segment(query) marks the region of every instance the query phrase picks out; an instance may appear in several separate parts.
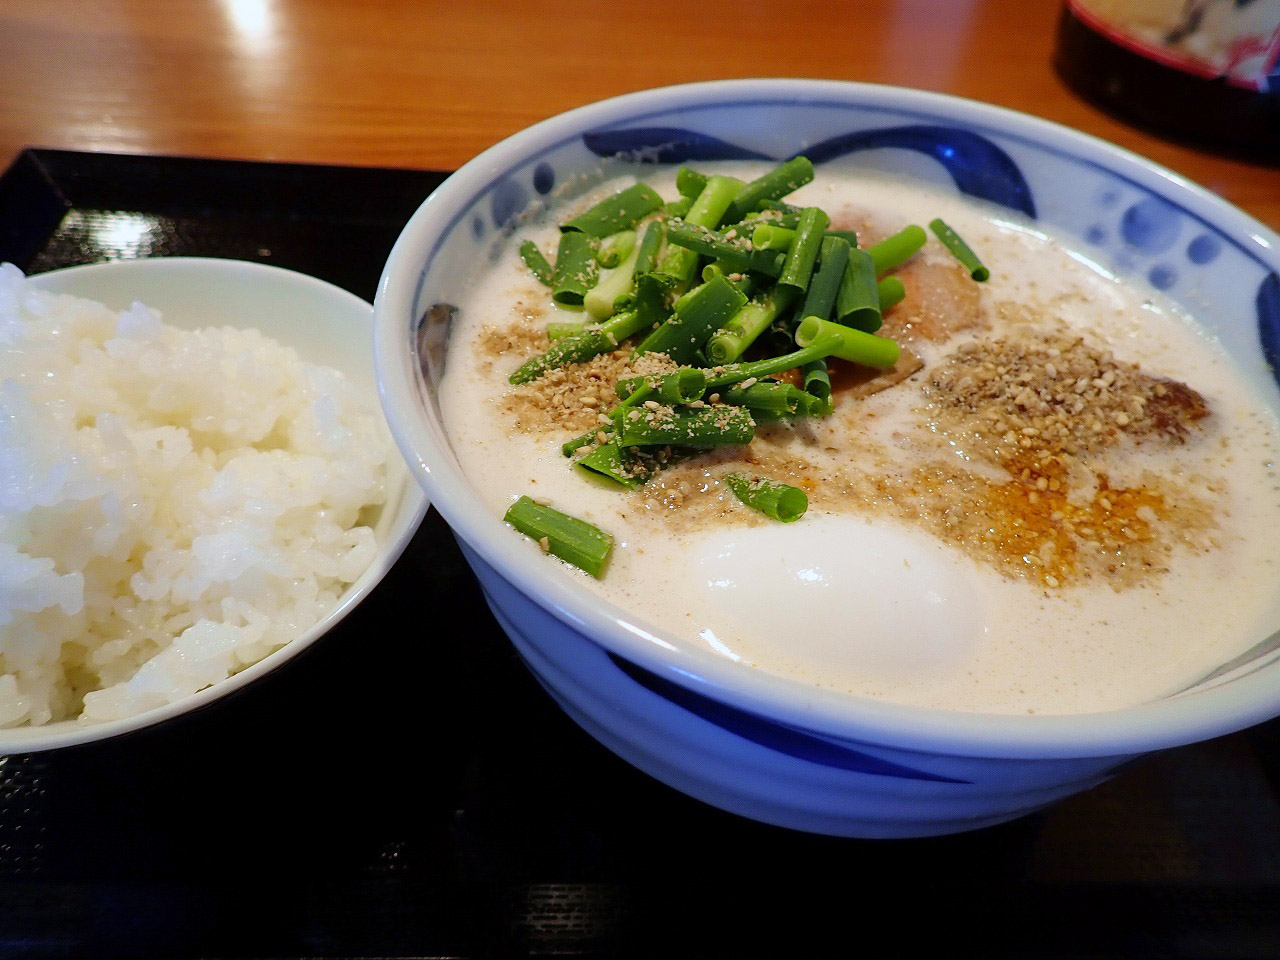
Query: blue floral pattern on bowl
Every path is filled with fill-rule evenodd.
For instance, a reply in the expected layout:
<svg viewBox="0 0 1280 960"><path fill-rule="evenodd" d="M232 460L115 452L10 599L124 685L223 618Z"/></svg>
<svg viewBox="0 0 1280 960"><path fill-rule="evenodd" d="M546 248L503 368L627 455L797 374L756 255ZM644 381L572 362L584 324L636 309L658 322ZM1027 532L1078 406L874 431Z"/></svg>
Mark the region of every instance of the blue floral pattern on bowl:
<svg viewBox="0 0 1280 960"><path fill-rule="evenodd" d="M987 138L960 128L932 125L910 125L844 133L799 150L816 165L865 150L898 148L929 156L940 163L961 193L1006 207L1034 219L1036 208L1027 183L1009 156ZM766 159L780 162L792 157L766 157L755 152L694 131L675 128L641 128L584 133L583 140L588 148L603 157L628 155L664 163L734 159Z"/></svg>

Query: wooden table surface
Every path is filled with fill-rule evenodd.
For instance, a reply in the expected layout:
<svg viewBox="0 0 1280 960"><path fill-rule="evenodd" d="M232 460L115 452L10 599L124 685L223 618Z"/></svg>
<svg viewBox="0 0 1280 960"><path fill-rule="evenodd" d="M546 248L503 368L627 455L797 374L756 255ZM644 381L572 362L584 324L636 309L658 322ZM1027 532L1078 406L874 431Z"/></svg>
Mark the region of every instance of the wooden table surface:
<svg viewBox="0 0 1280 960"><path fill-rule="evenodd" d="M678 82L767 75L870 81L942 91L1017 109L1102 137L1153 159L1229 200L1280 231L1280 170L1214 157L1135 130L1076 98L1050 67L1059 5L1051 0L749 0L662 4L529 0L513 4L419 0L6 0L0 6L0 164L27 146L99 151L451 170L500 139L542 118L611 95Z"/></svg>

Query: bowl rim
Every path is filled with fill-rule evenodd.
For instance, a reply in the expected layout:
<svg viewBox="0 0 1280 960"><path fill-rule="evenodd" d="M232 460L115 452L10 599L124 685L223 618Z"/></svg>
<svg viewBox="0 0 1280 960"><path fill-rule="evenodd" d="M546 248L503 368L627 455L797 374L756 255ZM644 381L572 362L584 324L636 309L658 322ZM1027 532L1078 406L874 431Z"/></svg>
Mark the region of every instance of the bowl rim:
<svg viewBox="0 0 1280 960"><path fill-rule="evenodd" d="M412 315L427 253L496 178L524 164L532 152L647 112L754 100L860 107L874 105L919 113L1049 149L1101 168L1156 193L1175 195L1183 209L1215 227L1254 259L1280 273L1280 237L1253 218L1185 178L1130 151L1053 122L1000 107L950 95L898 87L827 80L753 79L692 83L635 92L582 106L539 122L490 147L454 173L419 206L396 241L380 279L375 300L375 364L389 424L406 460L455 534L520 592L589 641L671 682L786 725L845 740L876 743L923 752L942 751L980 757L1059 758L1126 755L1207 739L1258 723L1280 713L1280 667L1262 670L1194 693L1118 709L1090 713L1033 715L974 713L906 705L840 693L746 667L718 655L672 641L639 618L598 598L536 554L519 548L506 524L482 505L460 470L442 432L429 429L403 318Z"/></svg>
<svg viewBox="0 0 1280 960"><path fill-rule="evenodd" d="M420 484L414 483L411 471L407 471L400 486L396 512L402 519L388 526L386 538L373 562L343 594L337 605L307 631L234 675L171 703L119 719L94 722L67 720L39 726L23 726L0 729L0 755L40 752L117 738L205 708L243 689L300 655L353 611L383 579L407 547L429 507L429 497ZM373 319L373 307L368 301L328 281L283 267L227 258L175 256L126 259L76 265L30 274L27 280L42 288L49 278L59 279L125 272L153 275L190 271L205 272L223 282L248 274L324 296L353 317Z"/></svg>

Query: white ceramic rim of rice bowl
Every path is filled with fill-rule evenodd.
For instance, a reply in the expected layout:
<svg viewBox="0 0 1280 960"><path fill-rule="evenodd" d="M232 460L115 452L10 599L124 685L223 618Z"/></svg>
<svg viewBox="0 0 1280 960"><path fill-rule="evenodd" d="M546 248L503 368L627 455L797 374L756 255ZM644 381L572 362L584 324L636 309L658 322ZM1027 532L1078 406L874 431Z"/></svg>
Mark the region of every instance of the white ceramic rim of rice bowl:
<svg viewBox="0 0 1280 960"><path fill-rule="evenodd" d="M1248 245L1280 272L1280 236L1226 202L1158 165L1104 141L1035 117L956 97L887 86L812 80L730 80L646 90L581 107L538 123L493 146L463 166L425 200L397 240L380 281L375 302L375 361L391 428L405 456L439 512L462 539L521 592L602 647L671 682L785 724L831 736L928 752L1013 758L1059 758L1131 754L1202 740L1250 726L1280 713L1280 663L1188 695L1106 712L1065 715L1012 715L957 712L909 706L843 694L751 668L677 640L594 596L516 540L518 536L483 505L460 470L442 427L419 398L419 374L411 344L413 316L423 264L444 230L467 228L460 216L493 181L539 152L570 137L658 110L757 99L847 101L850 106L874 104L935 115L942 121L1003 132L1054 148L1177 198L1180 205Z"/></svg>
<svg viewBox="0 0 1280 960"><path fill-rule="evenodd" d="M78 265L30 275L37 287L101 301L118 310L130 306L117 298L122 295L162 309L166 302L178 304L199 293L202 283L220 294L200 306L223 325L247 327L236 319L236 299L258 300L263 295L279 298L282 305L298 304L292 319L275 313L273 323L255 322L254 326L298 351L304 360L336 367L372 393L376 388L371 354L363 369L354 370L352 345L367 345L373 306L358 296L318 278L276 266L222 258L164 257ZM289 643L232 676L170 704L117 720L97 722L68 721L0 729L0 756L59 748L108 739L155 725L206 706L244 688L303 652L356 608L390 570L412 538L428 508L428 497L407 470L400 472L401 460L391 457L393 493L376 527L379 544L377 557L322 620ZM307 331L314 332L317 315L329 321L324 335L310 345L282 334L305 319ZM209 325L214 319L183 321L199 312L179 313L170 308L163 315L164 322L184 327Z"/></svg>

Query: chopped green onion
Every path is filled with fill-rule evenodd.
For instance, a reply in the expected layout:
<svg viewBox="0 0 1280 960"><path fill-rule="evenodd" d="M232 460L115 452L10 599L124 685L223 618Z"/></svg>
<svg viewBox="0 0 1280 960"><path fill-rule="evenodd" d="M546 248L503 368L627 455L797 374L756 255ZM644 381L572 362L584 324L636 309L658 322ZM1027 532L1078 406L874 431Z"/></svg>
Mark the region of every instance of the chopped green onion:
<svg viewBox="0 0 1280 960"><path fill-rule="evenodd" d="M791 288L800 295L807 289L817 258L823 238L823 232L829 224L829 219L824 211L816 207L808 207L803 210L796 228L795 238L788 251L778 281L778 286Z"/></svg>
<svg viewBox="0 0 1280 960"><path fill-rule="evenodd" d="M722 402L736 406L744 406L750 409L754 414L758 411L779 416L796 414L800 404L807 395L804 391L788 383L772 381L758 381L748 387L735 386L729 389L722 394Z"/></svg>
<svg viewBox="0 0 1280 960"><path fill-rule="evenodd" d="M754 227L751 236L751 241L754 248L758 250L775 250L784 251L788 250L796 235L796 230L767 223L763 223Z"/></svg>
<svg viewBox="0 0 1280 960"><path fill-rule="evenodd" d="M795 335L797 344L803 347L817 344L834 335L839 341L831 354L848 361L879 368L890 368L897 362L900 351L897 341L881 337L815 317L805 317L798 326Z"/></svg>
<svg viewBox="0 0 1280 960"><path fill-rule="evenodd" d="M708 178L706 185L694 202L684 219L689 224L713 229L719 225L736 192L741 185L741 181L736 178L716 175ZM692 278L697 265L698 257L693 251L680 247L669 247L658 268L660 272L675 277L679 283L688 283Z"/></svg>
<svg viewBox="0 0 1280 960"><path fill-rule="evenodd" d="M814 416L824 416L830 413L834 407L830 400L824 401L798 388L791 387L787 397L787 407L776 410L761 406L749 407L758 427L762 424L784 420L791 420Z"/></svg>
<svg viewBox="0 0 1280 960"><path fill-rule="evenodd" d="M767 201L775 201L814 179L814 170L811 162L803 156L797 156L741 187L733 198L729 214L730 220L739 220L748 213L759 209Z"/></svg>
<svg viewBox="0 0 1280 960"><path fill-rule="evenodd" d="M989 279L990 273L977 256L960 236L948 225L940 219L935 219L930 222L929 226L942 243L969 272L973 280L983 282Z"/></svg>
<svg viewBox="0 0 1280 960"><path fill-rule="evenodd" d="M539 281L545 285L551 286L554 273L554 269L537 246L533 241L526 241L519 247L519 254L524 262Z"/></svg>
<svg viewBox="0 0 1280 960"><path fill-rule="evenodd" d="M804 389L808 394L822 401L827 401L831 397L832 387L826 358L810 361L802 366Z"/></svg>
<svg viewBox="0 0 1280 960"><path fill-rule="evenodd" d="M905 297L905 287L900 279L895 276L886 276L877 282L877 292L880 310L882 313L901 302Z"/></svg>
<svg viewBox="0 0 1280 960"><path fill-rule="evenodd" d="M870 333L880 328L882 322L874 262L870 252L859 249L851 249L838 290L834 314L840 324Z"/></svg>
<svg viewBox="0 0 1280 960"><path fill-rule="evenodd" d="M605 271L599 278L596 284L584 295L583 304L587 312L598 320L605 320L612 316L631 291L636 262L639 256L639 247L634 244L634 232L632 247L625 259L616 268Z"/></svg>
<svg viewBox="0 0 1280 960"><path fill-rule="evenodd" d="M737 498L745 504L764 513L772 519L782 522L793 522L802 517L807 510L808 496L799 488L760 477L749 477L735 473L726 475L725 481Z"/></svg>
<svg viewBox="0 0 1280 960"><path fill-rule="evenodd" d="M580 333L555 341L546 353L530 359L509 376L509 383L516 385L537 379L547 371L573 363L585 362L598 354L612 351L623 341L645 329L661 323L666 318L665 297L670 281L651 274L646 274L638 280L636 293L631 309L617 314L599 325L585 325Z"/></svg>
<svg viewBox="0 0 1280 960"><path fill-rule="evenodd" d="M786 213L775 210L763 210L747 214L743 219L733 225L745 229L749 228L753 230L757 225L768 225L786 229L794 230L798 220L798 213Z"/></svg>
<svg viewBox="0 0 1280 960"><path fill-rule="evenodd" d="M753 221L752 244L758 248L780 249L785 251L792 240L799 221L799 215L787 215L787 223L776 220ZM856 231L846 230L825 230L823 234L824 238L840 238L853 247L859 247ZM770 229L761 231L763 226Z"/></svg>
<svg viewBox="0 0 1280 960"><path fill-rule="evenodd" d="M604 268L615 268L629 257L636 244L636 232L632 230L624 230L603 239L600 244L596 257L600 266Z"/></svg>
<svg viewBox="0 0 1280 960"><path fill-rule="evenodd" d="M622 400L605 415L611 422L590 429L585 433L564 443L561 448L564 456L572 456L578 449L598 442L599 435L602 431L608 436L614 436L617 432L616 427L621 418L631 409L656 395L657 387L654 377L634 377L620 382L616 386L616 391Z"/></svg>
<svg viewBox="0 0 1280 960"><path fill-rule="evenodd" d="M794 226L794 219L797 219L802 208L777 200L765 200L759 206L760 211L769 211L779 215L781 225L787 225ZM792 218L793 222L789 224L784 221Z"/></svg>
<svg viewBox="0 0 1280 960"><path fill-rule="evenodd" d="M720 364L735 362L743 353L795 299L795 291L791 288L777 285L760 299L744 303L721 328L712 333L706 344L705 354L711 363Z"/></svg>
<svg viewBox="0 0 1280 960"><path fill-rule="evenodd" d="M906 227L897 233L866 249L871 256L875 267L874 274L878 277L904 263L922 248L927 238L923 228L913 224Z"/></svg>
<svg viewBox="0 0 1280 960"><path fill-rule="evenodd" d="M798 213L794 214L771 211L765 211L751 214L745 219L734 225L745 229L749 228L753 231L758 225L768 225L781 229L794 230L798 222Z"/></svg>
<svg viewBox="0 0 1280 960"><path fill-rule="evenodd" d="M506 512L504 520L522 533L539 542L543 549L599 578L613 546L613 537L589 523L538 503L523 495Z"/></svg>
<svg viewBox="0 0 1280 960"><path fill-rule="evenodd" d="M647 225L638 245L638 253L635 268L636 276L651 273L655 264L665 236L665 231L662 222L654 220Z"/></svg>
<svg viewBox="0 0 1280 960"><path fill-rule="evenodd" d="M746 296L721 276L703 284L686 294L677 301L672 316L639 344L635 353L664 353L677 364L687 364L697 360L708 338L737 312L746 301Z"/></svg>
<svg viewBox="0 0 1280 960"><path fill-rule="evenodd" d="M636 376L632 377L620 379L615 383L615 392L619 399L625 400L629 397L637 390L643 386L650 383L652 378L644 376Z"/></svg>
<svg viewBox="0 0 1280 960"><path fill-rule="evenodd" d="M606 414L615 421L628 410L655 396L660 378L650 377L640 377L638 378L629 378L629 382L637 380L642 381L630 387L619 403Z"/></svg>
<svg viewBox="0 0 1280 960"><path fill-rule="evenodd" d="M551 321L546 324L546 332L549 340L553 342L577 335L583 332L585 324L581 322L567 322Z"/></svg>
<svg viewBox="0 0 1280 960"><path fill-rule="evenodd" d="M561 225L561 230L567 232L581 232L589 237L602 238L631 227L645 216L663 207L662 198L647 184L637 183L603 200L576 217Z"/></svg>
<svg viewBox="0 0 1280 960"><path fill-rule="evenodd" d="M693 368L682 368L682 369L663 377L658 386L657 392L660 402L667 404L689 404L700 399L706 388L706 377L702 370Z"/></svg>
<svg viewBox="0 0 1280 960"><path fill-rule="evenodd" d="M755 280L751 274L734 265L722 260L718 260L707 264L700 273L704 282L718 277L722 277L732 284L746 296L750 296L755 286Z"/></svg>
<svg viewBox="0 0 1280 960"><path fill-rule="evenodd" d="M586 233L574 231L562 233L558 247L557 258L551 284L553 301L567 305L581 305L587 292L594 286L598 277L598 267L591 241Z"/></svg>
<svg viewBox="0 0 1280 960"><path fill-rule="evenodd" d="M750 443L754 435L755 423L748 411L739 407L719 405L697 408L675 408L663 406L656 410L642 409L630 411L622 418L618 439L620 446L677 446L706 447L724 445L744 445Z"/></svg>
<svg viewBox="0 0 1280 960"><path fill-rule="evenodd" d="M642 462L627 453L613 439L597 446L583 457L576 461L576 466L597 475L605 477L630 489L634 489L647 481L649 470ZM594 442L595 434L591 434L592 442Z"/></svg>
<svg viewBox="0 0 1280 960"><path fill-rule="evenodd" d="M696 199L706 186L707 176L687 167L682 167L677 170L676 181L676 187L681 196Z"/></svg>
<svg viewBox="0 0 1280 960"><path fill-rule="evenodd" d="M597 327L584 326L581 332L555 340L544 354L530 359L507 378L511 384L517 385L537 379L549 370L575 363L585 362L595 356L615 349L618 342Z"/></svg>
<svg viewBox="0 0 1280 960"><path fill-rule="evenodd" d="M654 322L649 312L633 305L631 310L615 314L598 327L608 341L609 345L608 349L612 349L627 338L634 337L648 326L653 326Z"/></svg>
<svg viewBox="0 0 1280 960"><path fill-rule="evenodd" d="M647 329L654 329L664 322L670 313L666 300L672 284L669 278L649 273L637 276L628 310L615 315L601 324L599 328L617 344Z"/></svg>
<svg viewBox="0 0 1280 960"><path fill-rule="evenodd" d="M845 239L828 235L822 238L818 266L809 285L800 316L814 315L827 320L835 304L848 262L851 247Z"/></svg>
<svg viewBox="0 0 1280 960"><path fill-rule="evenodd" d="M759 272L772 277L778 277L785 259L785 254L775 251L754 249L745 242L728 240L722 235L705 228L701 228L677 221L668 223L667 236L669 243L723 262L743 271L749 270Z"/></svg>
<svg viewBox="0 0 1280 960"><path fill-rule="evenodd" d="M686 217L694 202L694 198L682 196L664 204L663 211L664 215L671 217L680 218Z"/></svg>
<svg viewBox="0 0 1280 960"><path fill-rule="evenodd" d="M801 366L809 361L834 355L841 345L841 337L835 332L817 337L797 350L787 354L752 362L731 364L709 370L707 386L709 390L745 381L754 378L758 379Z"/></svg>
<svg viewBox="0 0 1280 960"><path fill-rule="evenodd" d="M565 457L571 456L578 450L597 442L597 435L603 427L597 427L577 437L565 442L561 447L562 453ZM609 427L607 432L611 432L613 428Z"/></svg>

